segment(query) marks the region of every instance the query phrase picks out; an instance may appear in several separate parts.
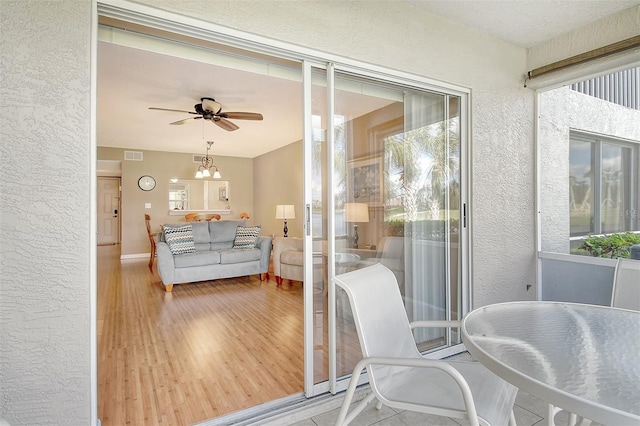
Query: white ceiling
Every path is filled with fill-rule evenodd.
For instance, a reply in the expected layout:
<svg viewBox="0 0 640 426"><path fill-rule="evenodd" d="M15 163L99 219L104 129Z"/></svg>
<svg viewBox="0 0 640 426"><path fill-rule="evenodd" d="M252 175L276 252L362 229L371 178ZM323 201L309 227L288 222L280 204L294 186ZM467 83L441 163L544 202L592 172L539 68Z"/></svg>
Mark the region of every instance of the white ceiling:
<svg viewBox="0 0 640 426"><path fill-rule="evenodd" d="M178 57L106 42L98 42L98 114L97 133L99 146L175 152L204 153L207 140L214 140L213 155L235 156L252 158L302 139L302 91L299 69L270 65L255 60L250 63L236 57L226 68L203 62L198 52L180 53ZM640 3L640 0L515 0L505 1L483 0L405 0L419 8L490 34L522 47L530 47ZM168 124L190 116L185 113L148 110L150 106L191 111L201 97L213 97L223 105L223 111L245 111L263 113L264 121L232 120L241 128L233 132L226 131L208 121L198 120L179 126ZM357 95L344 100L341 105L349 105L348 116L352 118L383 106L389 101ZM155 46L152 50L163 52L173 50Z"/></svg>
<svg viewBox="0 0 640 426"><path fill-rule="evenodd" d="M109 43L100 42L98 53L98 146L104 146L175 152L204 153L208 139L215 141L211 154L252 158L298 140L302 139L302 89L299 81L273 77L160 54ZM201 97L213 97L223 105L223 111L237 111L260 112L264 117L263 121L231 120L241 128L231 133L206 120L194 120L183 125L169 125L169 123L191 116L185 113L148 110L152 107L193 111Z"/></svg>
<svg viewBox="0 0 640 426"><path fill-rule="evenodd" d="M406 0L411 4L447 19L476 29L522 47L528 48L584 26L603 18L640 4L640 0Z"/></svg>

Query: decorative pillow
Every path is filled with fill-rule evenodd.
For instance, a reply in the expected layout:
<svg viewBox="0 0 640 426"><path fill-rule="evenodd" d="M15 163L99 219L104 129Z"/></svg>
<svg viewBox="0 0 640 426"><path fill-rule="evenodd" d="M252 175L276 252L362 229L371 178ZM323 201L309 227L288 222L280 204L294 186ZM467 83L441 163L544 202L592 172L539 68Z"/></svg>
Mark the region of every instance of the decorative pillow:
<svg viewBox="0 0 640 426"><path fill-rule="evenodd" d="M164 237L173 255L192 253L196 251L193 236L192 225L184 225L186 226L174 227L164 227Z"/></svg>
<svg viewBox="0 0 640 426"><path fill-rule="evenodd" d="M245 226L237 226L236 233L233 245L233 249L251 249L256 247L261 230L261 226L244 227Z"/></svg>

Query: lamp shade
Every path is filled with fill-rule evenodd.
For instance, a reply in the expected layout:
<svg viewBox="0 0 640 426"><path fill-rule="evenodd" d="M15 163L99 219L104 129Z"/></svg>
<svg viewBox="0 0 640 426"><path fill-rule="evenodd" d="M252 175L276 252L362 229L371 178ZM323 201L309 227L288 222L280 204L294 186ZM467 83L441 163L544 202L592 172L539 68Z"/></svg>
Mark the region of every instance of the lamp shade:
<svg viewBox="0 0 640 426"><path fill-rule="evenodd" d="M345 220L348 222L369 222L369 212L368 205L364 203L345 203Z"/></svg>
<svg viewBox="0 0 640 426"><path fill-rule="evenodd" d="M276 208L276 214L275 218L278 219L295 219L295 210L294 205L277 205Z"/></svg>

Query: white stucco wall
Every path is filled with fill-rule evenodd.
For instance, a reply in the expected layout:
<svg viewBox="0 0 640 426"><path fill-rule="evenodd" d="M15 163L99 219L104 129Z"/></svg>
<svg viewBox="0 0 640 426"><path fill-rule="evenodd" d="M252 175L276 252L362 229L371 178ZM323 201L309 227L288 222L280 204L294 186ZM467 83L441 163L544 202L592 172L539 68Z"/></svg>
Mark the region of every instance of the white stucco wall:
<svg viewBox="0 0 640 426"><path fill-rule="evenodd" d="M0 416L13 425L87 425L90 421L90 279L89 271L90 195L90 41L91 3L78 1L1 1L0 8L1 41L0 128L0 190L2 202L0 213L0 407Z"/></svg>
<svg viewBox="0 0 640 426"><path fill-rule="evenodd" d="M640 4L611 16L596 21L575 31L568 33L529 49L527 53L527 69L530 70L542 66L627 39L638 36L640 32Z"/></svg>
<svg viewBox="0 0 640 426"><path fill-rule="evenodd" d="M3 206L0 218L1 249L0 314L0 412L13 426L39 424L81 425L90 423L90 317L89 286L93 259L89 258L90 208L90 108L90 1L2 1L0 8L2 69L1 176ZM476 306L505 300L534 298L524 285L534 283L535 271L533 211L533 93L522 85L525 68L525 50L439 18L401 2L288 1L173 1L143 0L145 4L230 27L348 57L466 86L472 89L472 187L473 287ZM45 164L34 175L28 163L37 158Z"/></svg>
<svg viewBox="0 0 640 426"><path fill-rule="evenodd" d="M570 131L574 130L594 133L605 136L640 142L640 111L624 107L573 91L568 86L541 93L540 98L540 142L541 210L542 251L569 254L570 219L569 212L569 163Z"/></svg>

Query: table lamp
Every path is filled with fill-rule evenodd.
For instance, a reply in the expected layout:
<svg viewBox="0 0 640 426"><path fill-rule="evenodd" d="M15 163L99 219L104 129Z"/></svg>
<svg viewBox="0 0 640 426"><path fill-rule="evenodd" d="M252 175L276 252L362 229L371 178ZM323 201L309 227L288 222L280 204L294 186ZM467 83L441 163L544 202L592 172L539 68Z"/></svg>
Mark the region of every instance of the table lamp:
<svg viewBox="0 0 640 426"><path fill-rule="evenodd" d="M369 222L369 214L368 205L365 203L345 203L345 221L354 223L354 227L353 248L358 248L358 222Z"/></svg>
<svg viewBox="0 0 640 426"><path fill-rule="evenodd" d="M276 219L284 219L284 226L283 230L284 234L284 237L287 237L288 230L287 225L287 219L295 219L295 210L294 205L276 205Z"/></svg>

